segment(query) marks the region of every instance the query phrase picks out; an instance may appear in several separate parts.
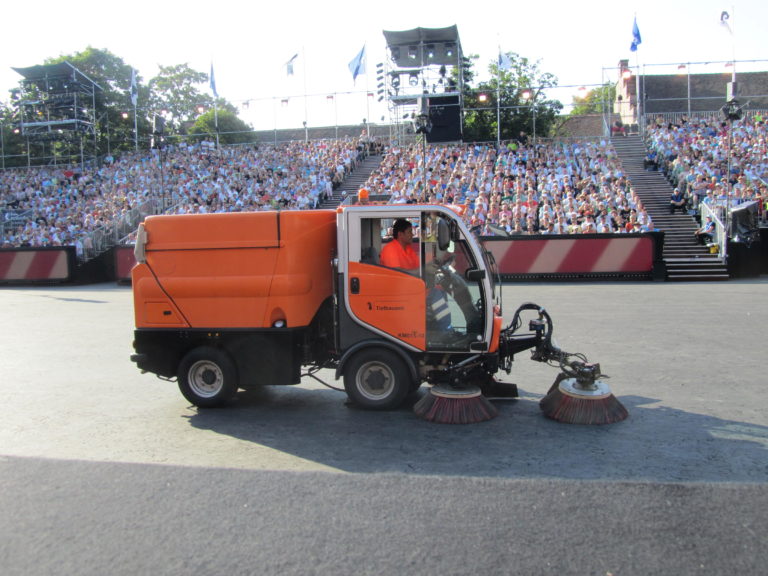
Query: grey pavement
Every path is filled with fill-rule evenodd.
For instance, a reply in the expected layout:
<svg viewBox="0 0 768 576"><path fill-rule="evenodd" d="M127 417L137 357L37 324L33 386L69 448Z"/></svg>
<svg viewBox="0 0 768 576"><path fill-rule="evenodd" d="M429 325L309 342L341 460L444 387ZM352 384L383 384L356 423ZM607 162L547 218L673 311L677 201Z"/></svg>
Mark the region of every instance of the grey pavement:
<svg viewBox="0 0 768 576"><path fill-rule="evenodd" d="M557 371L519 354L511 374L501 378L519 385L520 399L496 401L500 416L488 422L463 426L433 424L416 418L408 406L390 413L371 413L348 406L344 394L307 378L301 385L241 394L231 407L201 412L187 404L174 384L138 372L129 360L133 323L130 288L110 285L0 289L0 347L3 351L0 414L0 563L2 574L699 574L763 573L767 560L765 511L768 498L768 424L765 377L768 278L717 283L615 283L509 284L503 288L507 320L521 302L536 301L552 314L558 346L600 362L614 393L631 413L627 421L597 428L562 424L543 418L537 405Z"/></svg>

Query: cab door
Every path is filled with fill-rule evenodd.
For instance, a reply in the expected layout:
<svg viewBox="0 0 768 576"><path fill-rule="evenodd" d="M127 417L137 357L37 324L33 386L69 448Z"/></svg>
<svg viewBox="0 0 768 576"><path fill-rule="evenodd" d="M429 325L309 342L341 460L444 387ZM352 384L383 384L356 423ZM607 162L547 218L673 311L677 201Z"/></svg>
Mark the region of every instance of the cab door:
<svg viewBox="0 0 768 576"><path fill-rule="evenodd" d="M346 255L345 302L349 315L359 324L385 337L399 341L418 351L470 352L486 350L487 298L484 288L484 271L466 236L468 232L459 228L451 217L438 210L424 210L395 216L407 218L414 227L414 248L419 255L419 270L408 272L382 266L377 257L390 238L389 229L396 218L391 214L377 214L369 212L346 213ZM441 230L453 230L451 242L437 232Z"/></svg>
<svg viewBox="0 0 768 576"><path fill-rule="evenodd" d="M418 271L410 272L381 266L377 258L386 242L393 241L387 232L394 221L394 217L365 213L347 214L347 254L345 303L350 316L358 323L376 333L389 339L399 341L414 350L422 351L426 350L426 287L422 272L423 268L421 242L416 234L413 247L420 256L420 265ZM398 217L406 217L417 231L421 229L421 220L418 211L410 214L398 214Z"/></svg>

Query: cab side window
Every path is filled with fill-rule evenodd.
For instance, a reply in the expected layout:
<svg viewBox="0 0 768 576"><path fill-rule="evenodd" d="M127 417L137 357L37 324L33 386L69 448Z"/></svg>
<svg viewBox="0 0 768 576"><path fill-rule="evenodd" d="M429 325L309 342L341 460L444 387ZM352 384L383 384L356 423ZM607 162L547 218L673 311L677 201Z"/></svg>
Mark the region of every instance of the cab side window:
<svg viewBox="0 0 768 576"><path fill-rule="evenodd" d="M361 263L376 265L380 264L379 256L380 256L382 244L381 223L380 219L368 219L361 220Z"/></svg>

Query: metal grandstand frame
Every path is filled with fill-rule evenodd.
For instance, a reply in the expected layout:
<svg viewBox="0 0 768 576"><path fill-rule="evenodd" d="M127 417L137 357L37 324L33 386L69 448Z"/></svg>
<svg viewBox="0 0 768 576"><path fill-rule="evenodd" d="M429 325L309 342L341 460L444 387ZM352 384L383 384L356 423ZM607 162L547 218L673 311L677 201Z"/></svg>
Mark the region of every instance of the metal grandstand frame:
<svg viewBox="0 0 768 576"><path fill-rule="evenodd" d="M95 82L68 62L55 64L12 69L23 76L19 106L21 113L20 129L28 144L27 149L29 154L30 144L50 145L51 163L73 163L76 157L81 164L95 157L97 152L96 117L96 92L102 88ZM77 145L74 154L72 145ZM87 145L92 141L92 146Z"/></svg>
<svg viewBox="0 0 768 576"><path fill-rule="evenodd" d="M433 105L442 101L457 100L459 108L463 109L462 89L463 85L464 60L457 25L442 28L418 28L402 31L383 31L387 44L388 57L385 63L377 68L377 76L379 100L387 99L391 122L397 132L394 136L400 141L417 132L416 117L427 109L427 100Z"/></svg>

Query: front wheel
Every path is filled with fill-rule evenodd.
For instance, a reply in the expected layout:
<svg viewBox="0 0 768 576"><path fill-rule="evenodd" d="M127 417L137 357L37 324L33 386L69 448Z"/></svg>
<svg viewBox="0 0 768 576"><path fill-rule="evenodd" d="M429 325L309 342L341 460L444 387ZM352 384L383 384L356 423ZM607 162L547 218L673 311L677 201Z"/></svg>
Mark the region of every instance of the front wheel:
<svg viewBox="0 0 768 576"><path fill-rule="evenodd" d="M234 363L225 351L213 347L203 346L191 350L181 361L178 371L178 386L184 397L195 406L206 408L222 406L234 397L238 389L237 378L237 371Z"/></svg>
<svg viewBox="0 0 768 576"><path fill-rule="evenodd" d="M352 401L365 408L376 410L386 410L398 407L413 389L413 382L406 364L398 355L391 351L385 349L370 348L361 351L351 358L344 372L344 384L346 392Z"/></svg>

